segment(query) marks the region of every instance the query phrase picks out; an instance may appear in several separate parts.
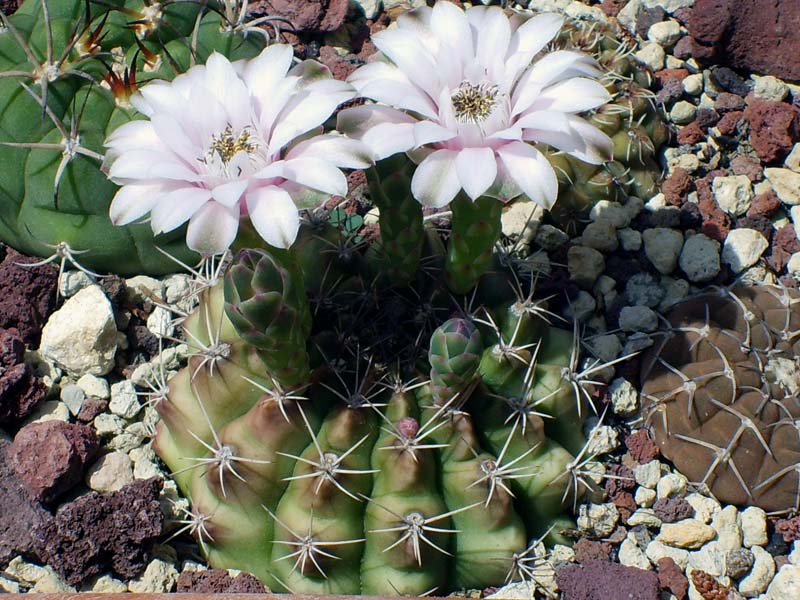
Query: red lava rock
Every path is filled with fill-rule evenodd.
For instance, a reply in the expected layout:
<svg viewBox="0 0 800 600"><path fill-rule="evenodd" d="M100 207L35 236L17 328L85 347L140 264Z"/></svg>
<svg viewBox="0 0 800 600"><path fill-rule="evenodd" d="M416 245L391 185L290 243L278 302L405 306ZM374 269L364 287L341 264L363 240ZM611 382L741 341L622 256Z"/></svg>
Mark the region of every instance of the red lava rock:
<svg viewBox="0 0 800 600"><path fill-rule="evenodd" d="M577 565L568 565L557 571L556 578L557 584L564 594L564 600L659 600L659 580L654 572L625 566L615 563L591 560Z"/></svg>
<svg viewBox="0 0 800 600"><path fill-rule="evenodd" d="M32 500L26 492L23 484L16 475L13 470L7 455L10 443L0 440L0 508L0 569L4 569L9 560L19 554L30 557L35 556L35 547L31 532L33 528L42 524L53 517L41 504Z"/></svg>
<svg viewBox="0 0 800 600"><path fill-rule="evenodd" d="M315 33L335 31L343 24L348 10L348 0L262 0L252 4L249 11L254 15L264 15L279 16L290 22L295 32Z"/></svg>
<svg viewBox="0 0 800 600"><path fill-rule="evenodd" d="M717 124L717 128L722 135L730 136L736 132L737 127L743 116L743 111L735 111L724 114L723 116Z"/></svg>
<svg viewBox="0 0 800 600"><path fill-rule="evenodd" d="M756 214L768 217L772 216L780 208L781 204L780 200L777 195L773 190L769 190L769 191L756 195L753 199L750 207L747 212L748 217Z"/></svg>
<svg viewBox="0 0 800 600"><path fill-rule="evenodd" d="M608 499L615 505L619 512L623 522L627 523L628 518L636 511L638 507L632 494L626 491L618 491Z"/></svg>
<svg viewBox="0 0 800 600"><path fill-rule="evenodd" d="M713 199L702 199L698 204L703 220L701 232L711 238L723 243L731 228L731 218L723 211L719 207Z"/></svg>
<svg viewBox="0 0 800 600"><path fill-rule="evenodd" d="M164 518L158 500L163 481L159 477L146 480L139 480L127 485L118 491L103 495L93 491L59 507L54 519L34 529L34 537L37 541L37 552L41 560L52 567L71 585L78 585L87 579L110 569L121 578L128 579L141 576L150 560L150 552L161 532Z"/></svg>
<svg viewBox="0 0 800 600"><path fill-rule="evenodd" d="M714 110L720 113L725 113L733 111L743 110L746 106L744 98L736 94L728 92L722 92L716 97L714 104Z"/></svg>
<svg viewBox="0 0 800 600"><path fill-rule="evenodd" d="M25 345L16 329L6 329L0 328L0 426L5 426L11 429L38 406L46 394L46 388L36 377L31 369L23 360Z"/></svg>
<svg viewBox="0 0 800 600"><path fill-rule="evenodd" d="M640 429L625 438L625 445L632 458L639 464L646 464L657 458L660 454L660 450L650 436L646 429Z"/></svg>
<svg viewBox="0 0 800 600"><path fill-rule="evenodd" d="M674 595L679 600L683 600L688 595L688 580L673 559L669 557L664 557L659 559L657 565L659 585L661 589Z"/></svg>
<svg viewBox="0 0 800 600"><path fill-rule="evenodd" d="M767 262L774 271L778 272L782 271L792 254L800 251L800 240L797 239L796 230L792 224L787 224L782 227L773 233L772 240L772 244L766 257Z"/></svg>
<svg viewBox="0 0 800 600"><path fill-rule="evenodd" d="M48 317L55 310L58 269L55 265L49 264L36 267L25 267L18 264L37 262L41 259L28 257L7 246L0 246L0 288L3 292L0 302L0 328L16 328L27 345L32 348L38 347L41 331Z"/></svg>
<svg viewBox="0 0 800 600"><path fill-rule="evenodd" d="M99 448L99 442L95 430L91 427L59 421L46 421L27 425L18 431L9 450L9 460L16 474L24 483L29 494L34 498L42 502L49 503L71 488L82 479L85 469L96 458Z"/></svg>
<svg viewBox="0 0 800 600"><path fill-rule="evenodd" d="M720 116L715 109L707 108L699 108L696 113L695 121L701 129L705 130L709 127L712 127L717 124L720 119Z"/></svg>
<svg viewBox="0 0 800 600"><path fill-rule="evenodd" d="M693 43L693 55L698 61L729 65L736 69L774 75L789 80L800 80L800 36L796 35L800 27L800 4L795 0L697 0L694 4L688 25Z"/></svg>
<svg viewBox="0 0 800 600"><path fill-rule="evenodd" d="M780 534L785 542L789 543L800 540L800 514L791 518L779 518L774 523L774 528L776 533Z"/></svg>
<svg viewBox="0 0 800 600"><path fill-rule="evenodd" d="M693 144L700 142L705 138L705 133L695 120L679 130L677 134L677 140L680 145Z"/></svg>
<svg viewBox="0 0 800 600"><path fill-rule="evenodd" d="M585 538L581 538L573 547L576 562L583 563L589 561L610 561L610 555L612 548L611 544L607 542L603 542L592 540Z"/></svg>
<svg viewBox="0 0 800 600"><path fill-rule="evenodd" d="M694 508L683 498L662 498L655 501L653 508L654 512L663 522L672 523L694 516Z"/></svg>
<svg viewBox="0 0 800 600"><path fill-rule="evenodd" d="M737 219L736 226L738 228L746 228L753 229L761 233L768 242L770 242L773 236L774 228L770 219L760 215L753 216L745 216Z"/></svg>
<svg viewBox="0 0 800 600"><path fill-rule="evenodd" d="M756 158L745 155L736 155L730 162L730 167L735 175L746 175L751 182L760 181L763 177L763 173L760 162Z"/></svg>
<svg viewBox="0 0 800 600"><path fill-rule="evenodd" d="M702 570L696 569L691 572L693 586L705 600L727 600L732 589L722 584L712 575Z"/></svg>
<svg viewBox="0 0 800 600"><path fill-rule="evenodd" d="M335 79L344 80L354 71L360 66L364 64L363 60L358 58L354 55L340 56L331 46L323 46L320 50L319 60L330 69Z"/></svg>
<svg viewBox="0 0 800 600"><path fill-rule="evenodd" d="M783 159L792 148L795 141L800 140L800 109L787 103L764 100L753 98L744 112L744 116L750 124L750 142L760 159L766 162L771 162Z"/></svg>
<svg viewBox="0 0 800 600"><path fill-rule="evenodd" d="M231 577L225 569L210 569L202 571L183 571L179 576L176 586L176 593L218 594L225 593L255 593L262 594L267 592L265 586L255 577L248 573L240 573L235 577Z"/></svg>
<svg viewBox="0 0 800 600"><path fill-rule="evenodd" d="M686 199L693 186L693 179L689 172L680 167L676 167L670 176L665 179L662 185L662 191L665 195L666 202L671 205L676 206L680 206Z"/></svg>
<svg viewBox="0 0 800 600"><path fill-rule="evenodd" d="M612 464L607 466L606 473L607 477L605 481L605 490L608 495L612 496L619 492L626 491L632 491L636 486L633 470L626 466L619 464Z"/></svg>
<svg viewBox="0 0 800 600"><path fill-rule="evenodd" d="M629 0L603 0L600 7L608 16L615 17L627 4Z"/></svg>
<svg viewBox="0 0 800 600"><path fill-rule="evenodd" d="M85 399L82 404L79 412L76 416L77 420L83 423L91 423L95 417L105 411L108 406L108 400L91 396Z"/></svg>
<svg viewBox="0 0 800 600"><path fill-rule="evenodd" d="M659 71L654 74L660 85L664 85L668 81L681 81L689 75L688 69L682 68L667 68Z"/></svg>
<svg viewBox="0 0 800 600"><path fill-rule="evenodd" d="M691 37L685 36L680 38L673 48L673 52L674 56L682 60L686 59L691 58L692 54L692 42Z"/></svg>

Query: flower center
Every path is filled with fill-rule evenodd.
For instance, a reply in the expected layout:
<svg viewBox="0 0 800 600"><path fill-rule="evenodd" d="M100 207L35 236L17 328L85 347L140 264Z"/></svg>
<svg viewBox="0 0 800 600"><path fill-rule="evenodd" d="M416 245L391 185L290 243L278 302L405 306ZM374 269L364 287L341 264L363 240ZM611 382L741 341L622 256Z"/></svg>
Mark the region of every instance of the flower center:
<svg viewBox="0 0 800 600"><path fill-rule="evenodd" d="M254 152L257 145L250 141L250 133L247 128L243 129L238 136L234 136L230 125L228 125L222 133L217 135L212 136L212 141L208 151L212 156L216 154L223 165L227 166L233 157L240 152L250 154Z"/></svg>
<svg viewBox="0 0 800 600"><path fill-rule="evenodd" d="M451 97L452 104L457 118L460 122L477 124L486 120L494 109L497 103L498 89L496 85L485 83L476 85L469 82L463 82Z"/></svg>

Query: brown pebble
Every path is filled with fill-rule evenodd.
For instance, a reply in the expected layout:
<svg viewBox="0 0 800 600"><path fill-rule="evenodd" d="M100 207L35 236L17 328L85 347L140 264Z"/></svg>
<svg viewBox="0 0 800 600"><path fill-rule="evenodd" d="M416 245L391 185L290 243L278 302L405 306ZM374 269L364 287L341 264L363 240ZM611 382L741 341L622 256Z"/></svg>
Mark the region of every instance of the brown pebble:
<svg viewBox="0 0 800 600"><path fill-rule="evenodd" d="M667 591L675 596L679 600L683 600L688 595L688 580L673 559L669 557L664 557L658 560L657 566L659 585L662 590Z"/></svg>
<svg viewBox="0 0 800 600"><path fill-rule="evenodd" d="M758 214L767 217L771 217L780 208L781 204L780 200L777 195L773 190L767 190L769 191L756 195L752 200L751 205L746 214L750 216Z"/></svg>
<svg viewBox="0 0 800 600"><path fill-rule="evenodd" d="M662 191L665 195L666 202L671 205L676 206L680 206L686 200L687 196L693 187L693 179L689 172L681 167L676 167L669 177L666 178L662 185Z"/></svg>
<svg viewBox="0 0 800 600"><path fill-rule="evenodd" d="M717 128L722 135L730 136L736 131L738 124L742 118L744 112L740 111L734 111L725 114L717 124Z"/></svg>
<svg viewBox="0 0 800 600"><path fill-rule="evenodd" d="M705 138L705 133L695 120L679 130L677 136L677 140L680 145L693 144L700 142Z"/></svg>
<svg viewBox="0 0 800 600"><path fill-rule="evenodd" d="M774 162L783 159L800 137L800 109L785 102L777 102L752 98L744 114L750 125L750 142L760 159L766 162Z"/></svg>
<svg viewBox="0 0 800 600"><path fill-rule="evenodd" d="M660 453L659 448L652 439L646 429L640 429L625 438L625 445L632 458L639 464L645 464L650 462L658 457Z"/></svg>

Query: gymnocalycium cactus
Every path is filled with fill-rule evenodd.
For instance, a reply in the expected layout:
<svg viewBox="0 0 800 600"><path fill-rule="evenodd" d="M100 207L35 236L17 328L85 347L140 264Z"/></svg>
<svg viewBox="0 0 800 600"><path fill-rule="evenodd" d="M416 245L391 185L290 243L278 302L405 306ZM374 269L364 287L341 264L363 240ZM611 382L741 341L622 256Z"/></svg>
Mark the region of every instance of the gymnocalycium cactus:
<svg viewBox="0 0 800 600"><path fill-rule="evenodd" d="M120 125L142 117L129 103L138 85L151 79L169 80L218 51L232 60L253 57L265 46L265 33L245 21L237 0L198 2L123 0L96 2L81 0L26 0L12 16L0 16L0 183L0 240L30 254L74 259L89 269L127 274L174 272L175 263L157 250L156 245L184 262L197 262L197 256L184 245L185 231L171 232L154 239L149 224L115 227L109 218L109 206L118 188L104 174L104 140Z"/></svg>
<svg viewBox="0 0 800 600"><path fill-rule="evenodd" d="M737 504L757 505L770 512L797 511L800 507L800 404L798 400L800 373L797 336L800 329L800 295L796 290L768 284L720 288L686 300L671 311L662 337L646 356L643 365L643 396L648 419L662 452L691 480L704 485L721 501Z"/></svg>
<svg viewBox="0 0 800 600"><path fill-rule="evenodd" d="M271 588L303 593L413 594L497 585L511 577L534 578L538 561L530 540L549 533L553 540L570 523L563 510L594 485L583 470L584 420L590 413L590 371L579 369L574 331L554 326L546 302L531 295L532 278L495 267L492 287L457 300L443 286L444 249L435 231L427 230L421 269L408 286L398 287L377 276L384 262L379 254L350 246L330 224L304 225L291 251L246 249L236 253L221 282L209 281L198 291L199 307L182 323L191 354L187 366L165 384L158 397L159 424L154 445L192 505L185 521L214 566L249 570Z"/></svg>
<svg viewBox="0 0 800 600"><path fill-rule="evenodd" d="M192 505L184 521L213 565L249 570L271 587L309 593L421 594L433 590L496 585L510 578L536 579L541 536L557 539L568 522L563 509L598 484L582 425L592 406L589 389L601 365L582 366L576 331L557 327L545 301L535 298L535 275L495 255L503 201L522 195L550 208L558 195L558 175L542 144L550 144L594 169L613 158L614 140L576 113L596 109L611 98L593 58L572 49L533 60L558 33L563 20L552 15L511 19L498 8L460 10L446 1L405 15L398 30L387 30L375 42L394 65L375 61L356 72L350 81L361 94L409 112L371 104L348 109L339 118L361 140L315 130L353 90L309 62L290 69L291 51L272 45L251 61L236 63L217 53L166 83L151 84L132 99L150 120L123 124L106 142L114 154L108 175L121 184L110 211L121 224L149 214L155 232L165 232L188 220L187 241L211 265L193 292L200 304L182 325L191 353L187 366L155 392L160 421L155 446ZM355 245L316 213L300 228L300 209L310 209L326 195L345 193L343 167L367 167L373 159L381 159L369 175L373 199L381 211L381 244ZM447 248L436 230L424 227L422 205L440 207L450 203L453 224ZM230 246L237 249L230 265L218 256ZM422 161L417 167L406 159L406 150Z"/></svg>

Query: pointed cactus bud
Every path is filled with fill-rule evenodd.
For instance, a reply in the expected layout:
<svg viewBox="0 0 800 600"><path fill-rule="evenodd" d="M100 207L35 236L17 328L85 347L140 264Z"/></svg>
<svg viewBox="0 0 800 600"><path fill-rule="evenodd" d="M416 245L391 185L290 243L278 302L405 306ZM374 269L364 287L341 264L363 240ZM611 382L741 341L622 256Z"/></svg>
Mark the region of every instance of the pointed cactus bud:
<svg viewBox="0 0 800 600"><path fill-rule="evenodd" d="M224 288L226 314L243 340L262 350L262 359L267 363L273 377L288 387L298 384L308 372L308 357L305 346L310 332L311 319L300 270L284 250L244 249L237 254L225 277Z"/></svg>
<svg viewBox="0 0 800 600"><path fill-rule="evenodd" d="M447 321L434 331L430 339L429 360L431 367L430 375L436 400L440 402L445 402L466 388L472 380L477 370L483 348L480 332L468 319L455 318Z"/></svg>

